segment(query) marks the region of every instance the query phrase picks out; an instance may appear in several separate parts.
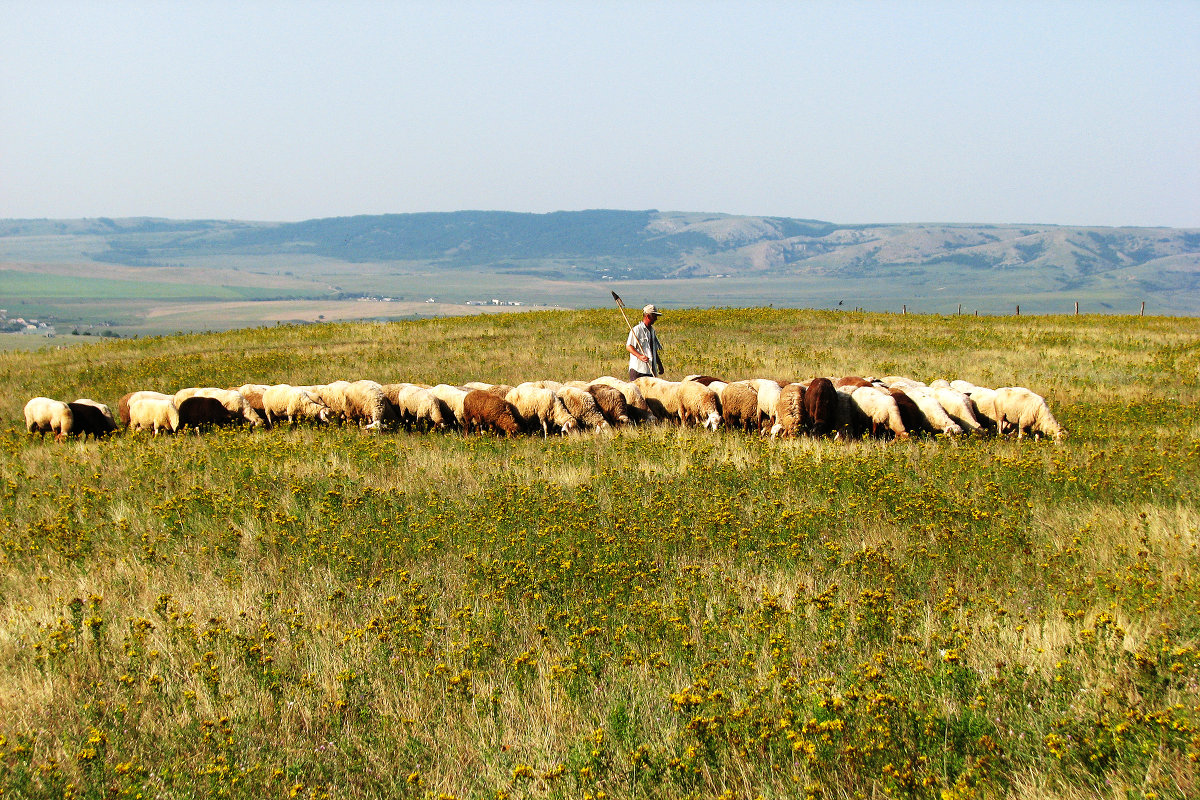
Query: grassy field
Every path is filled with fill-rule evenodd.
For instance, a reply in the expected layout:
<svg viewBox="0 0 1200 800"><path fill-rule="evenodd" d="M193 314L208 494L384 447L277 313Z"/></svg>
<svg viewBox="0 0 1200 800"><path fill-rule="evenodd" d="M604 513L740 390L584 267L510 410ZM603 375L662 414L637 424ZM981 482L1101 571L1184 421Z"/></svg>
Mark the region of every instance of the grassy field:
<svg viewBox="0 0 1200 800"><path fill-rule="evenodd" d="M0 356L0 797L827 798L1194 797L1200 790L1200 320L1180 318L935 316L751 309L669 312L658 324L669 378L696 371L731 377L891 374L1026 386L1044 395L1071 435L1062 446L1035 440L763 441L741 434L660 427L544 440L306 428L57 444L24 435L20 409L31 395L115 401L130 390L363 378L444 382L587 378L624 372L624 324L614 310L269 328L96 343L87 347Z"/></svg>

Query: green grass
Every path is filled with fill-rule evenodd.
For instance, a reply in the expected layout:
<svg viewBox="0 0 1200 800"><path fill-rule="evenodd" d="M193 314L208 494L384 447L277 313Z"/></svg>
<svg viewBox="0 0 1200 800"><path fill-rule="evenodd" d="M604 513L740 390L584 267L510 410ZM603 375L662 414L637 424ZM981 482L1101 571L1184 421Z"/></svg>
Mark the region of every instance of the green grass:
<svg viewBox="0 0 1200 800"><path fill-rule="evenodd" d="M1200 746L1200 385L1200 322L1184 319L1093 317L937 317L758 310L671 312L658 322L671 377L699 371L731 377L893 373L1025 385L1044 394L1071 434L1063 446L1027 440L872 442L777 441L664 427L542 441L307 428L58 444L27 439L19 415L28 396L116 398L130 389L344 378L507 381L620 374L625 323L608 311L277 328L111 342L63 351L0 354L0 413L9 426L0 436L0 787L6 796L333 797L1195 797Z"/></svg>

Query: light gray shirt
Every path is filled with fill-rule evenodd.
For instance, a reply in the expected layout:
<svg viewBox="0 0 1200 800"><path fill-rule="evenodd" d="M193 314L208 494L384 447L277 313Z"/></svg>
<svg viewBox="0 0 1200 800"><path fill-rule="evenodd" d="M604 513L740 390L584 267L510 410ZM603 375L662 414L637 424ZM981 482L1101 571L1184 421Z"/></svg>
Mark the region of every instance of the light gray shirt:
<svg viewBox="0 0 1200 800"><path fill-rule="evenodd" d="M644 363L635 356L630 354L629 368L642 374L651 376L655 374L661 350L661 344L654 330L642 322L632 328L627 339L627 346L632 345L644 355L649 357L649 363Z"/></svg>

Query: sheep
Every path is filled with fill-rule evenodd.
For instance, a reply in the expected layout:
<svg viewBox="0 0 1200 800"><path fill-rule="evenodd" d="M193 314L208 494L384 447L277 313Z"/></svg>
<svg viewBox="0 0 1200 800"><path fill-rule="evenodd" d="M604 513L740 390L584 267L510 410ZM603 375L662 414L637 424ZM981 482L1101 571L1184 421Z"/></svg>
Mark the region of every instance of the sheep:
<svg viewBox="0 0 1200 800"><path fill-rule="evenodd" d="M506 384L492 384L486 391L504 400L508 393L514 386Z"/></svg>
<svg viewBox="0 0 1200 800"><path fill-rule="evenodd" d="M801 383L791 383L782 387L777 401L775 417L776 421L770 430L771 438L781 435L792 437L798 436L802 431L811 426L811 420L805 401L807 390ZM755 412L758 413L756 400Z"/></svg>
<svg viewBox="0 0 1200 800"><path fill-rule="evenodd" d="M516 419L516 410L510 403L486 390L474 389L468 391L464 399L464 419L467 433L474 427L481 433L486 428L511 436L519 433L520 427Z"/></svg>
<svg viewBox="0 0 1200 800"><path fill-rule="evenodd" d="M535 432L537 425L541 427L544 437L547 437L551 426L557 426L560 432L565 435L577 427L578 421L568 410L561 399L553 390L535 386L530 382L516 385L506 396L505 400L516 409L519 421L527 432Z"/></svg>
<svg viewBox="0 0 1200 800"><path fill-rule="evenodd" d="M903 376L885 376L879 380L890 388L925 387L925 383Z"/></svg>
<svg viewBox="0 0 1200 800"><path fill-rule="evenodd" d="M897 406L902 423L910 435L925 433L932 434L936 432L917 405L902 389L896 388L884 389L891 395Z"/></svg>
<svg viewBox="0 0 1200 800"><path fill-rule="evenodd" d="M701 375L689 375L682 380L687 381L693 381L706 386L716 392L719 398L722 396L724 389L728 386L728 382L711 376Z"/></svg>
<svg viewBox="0 0 1200 800"><path fill-rule="evenodd" d="M24 407L25 427L30 434L37 433L43 440L45 432L52 432L56 441L65 441L66 437L71 431L74 420L72 411L68 403L38 396L29 400Z"/></svg>
<svg viewBox="0 0 1200 800"><path fill-rule="evenodd" d="M946 411L949 416L964 429L976 433L983 431L983 426L977 417L976 405L970 397L964 393L950 388L948 384L944 386L936 386L939 381L935 381L930 384L930 389L933 393L935 398Z"/></svg>
<svg viewBox="0 0 1200 800"><path fill-rule="evenodd" d="M548 388L556 392L564 385L562 382L551 380L540 380L531 382L533 385L542 388Z"/></svg>
<svg viewBox="0 0 1200 800"><path fill-rule="evenodd" d="M834 432L837 421L838 395L836 389L828 378L820 377L813 379L805 389L803 397L806 417L813 436L824 437Z"/></svg>
<svg viewBox="0 0 1200 800"><path fill-rule="evenodd" d="M931 390L923 386L901 386L900 389L914 401L934 431L946 435L959 435L963 433L962 427L952 420L938 401Z"/></svg>
<svg viewBox="0 0 1200 800"><path fill-rule="evenodd" d="M381 384L368 380L360 380L349 384L343 388L348 418L354 420L367 423L364 429L377 430L386 424L390 426L397 422L398 415L396 408L388 399Z"/></svg>
<svg viewBox="0 0 1200 800"><path fill-rule="evenodd" d="M694 423L715 431L722 421L720 400L716 392L707 386L693 381L686 381L679 384L680 414L682 424L686 426Z"/></svg>
<svg viewBox="0 0 1200 800"><path fill-rule="evenodd" d="M657 423L657 418L650 409L642 392L634 383L617 378L602 376L591 381L589 385L603 385L615 388L623 394L628 408L628 414L634 423Z"/></svg>
<svg viewBox="0 0 1200 800"><path fill-rule="evenodd" d="M467 391L458 387L445 384L438 384L430 389L433 395L444 402L452 413L456 425L465 430L465 416L463 404Z"/></svg>
<svg viewBox="0 0 1200 800"><path fill-rule="evenodd" d="M254 427L260 427L265 425L265 420L245 397L239 389L225 389L211 387L181 389L174 394L173 401L178 409L184 399L195 396L213 398L219 401L227 410Z"/></svg>
<svg viewBox="0 0 1200 800"><path fill-rule="evenodd" d="M998 433L1003 433L1004 423L1003 414L996 406L996 390L990 388L978 386L965 381L952 381L951 387L967 395L974 405L977 420L986 427Z"/></svg>
<svg viewBox="0 0 1200 800"><path fill-rule="evenodd" d="M872 383L863 377L855 376L845 376L833 380L836 389L849 389L851 390L872 385Z"/></svg>
<svg viewBox="0 0 1200 800"><path fill-rule="evenodd" d="M748 381L737 381L726 385L720 396L723 420L727 428L760 431L762 427L762 415L758 405L758 390ZM778 410L775 417L778 418Z"/></svg>
<svg viewBox="0 0 1200 800"><path fill-rule="evenodd" d="M879 436L889 430L897 439L905 439L909 438L896 403L890 394L871 385L865 385L854 389L850 394L851 399L856 407L869 419L872 436Z"/></svg>
<svg viewBox="0 0 1200 800"><path fill-rule="evenodd" d="M172 399L171 395L149 390L140 390L128 393L120 398L118 404L119 417L123 426L127 428L131 425L131 421L129 407L131 402L135 399L143 397L153 397L159 399Z"/></svg>
<svg viewBox="0 0 1200 800"><path fill-rule="evenodd" d="M645 399L649 410L654 414L656 418L665 420L669 419L680 420L680 413L678 383L654 377L644 376L638 378L633 382L641 392Z"/></svg>
<svg viewBox="0 0 1200 800"><path fill-rule="evenodd" d="M178 410L172 398L168 396L155 397L153 393L147 393L141 396L131 398L129 404L130 426L134 431L151 430L156 437L160 430L177 431L180 426Z"/></svg>
<svg viewBox="0 0 1200 800"><path fill-rule="evenodd" d="M444 402L434 396L427 387L411 383L395 383L380 386L383 394L394 407L399 420L408 430L415 426L429 428L444 428L453 421L453 414Z"/></svg>
<svg viewBox="0 0 1200 800"><path fill-rule="evenodd" d="M351 382L344 380L336 380L329 383L300 387L306 390L318 401L328 407L331 421L336 421L339 425L351 419L350 399L346 394Z"/></svg>
<svg viewBox="0 0 1200 800"><path fill-rule="evenodd" d="M1018 439L1022 438L1028 430L1033 436L1046 435L1060 443L1066 436L1068 432L1059 424L1050 411L1043 397L1023 387L1004 387L996 390L996 407L1004 423L1015 427Z"/></svg>
<svg viewBox="0 0 1200 800"><path fill-rule="evenodd" d="M198 434L201 428L213 426L220 427L239 424L244 419L241 415L228 409L219 399L200 395L185 397L177 406L177 410L180 429L189 427L194 428Z"/></svg>
<svg viewBox="0 0 1200 800"><path fill-rule="evenodd" d="M277 384L269 387L263 394L263 403L268 422L273 424L276 420L285 419L293 426L299 419L307 419L327 423L331 416L331 410L307 389L286 384Z"/></svg>
<svg viewBox="0 0 1200 800"><path fill-rule="evenodd" d="M566 408L580 423L580 428L587 427L597 429L606 429L610 427L592 395L584 390L568 386L562 386L556 393Z"/></svg>
<svg viewBox="0 0 1200 800"><path fill-rule="evenodd" d="M84 397L68 403L73 418L70 433L80 435L84 440L89 434L96 438L106 436L114 432L118 427L109 406Z"/></svg>
<svg viewBox="0 0 1200 800"><path fill-rule="evenodd" d="M629 413L629 408L622 393L618 389L608 386L587 384L584 388L595 400L598 407L610 425L615 426L633 424Z"/></svg>
<svg viewBox="0 0 1200 800"><path fill-rule="evenodd" d="M758 393L759 410L761 415L760 433L764 424L768 423L772 424L776 421L775 417L781 386L778 381L767 379L753 379L749 382L754 386Z"/></svg>
<svg viewBox="0 0 1200 800"><path fill-rule="evenodd" d="M248 404L259 416L263 418L265 424L265 412L262 400L262 395L269 387L265 384L245 384L238 387L232 387L242 394Z"/></svg>

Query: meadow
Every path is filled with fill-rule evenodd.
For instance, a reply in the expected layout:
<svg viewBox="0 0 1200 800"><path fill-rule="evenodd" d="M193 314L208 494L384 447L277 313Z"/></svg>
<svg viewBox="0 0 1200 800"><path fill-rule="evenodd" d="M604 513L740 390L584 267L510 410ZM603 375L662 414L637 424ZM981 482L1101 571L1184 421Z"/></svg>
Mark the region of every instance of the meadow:
<svg viewBox="0 0 1200 800"><path fill-rule="evenodd" d="M896 442L767 441L735 432L656 427L543 440L304 427L54 444L24 434L20 410L29 396L90 397L112 404L128 390L365 378L441 382L587 378L623 373L625 325L615 309L267 328L100 342L84 347L0 355L0 797L826 798L1195 797L1200 787L1200 319L1076 316L971 317L757 309L669 311L658 323L669 378L697 371L730 378L894 373L1028 387L1044 395L1070 434L1065 443L987 438Z"/></svg>

